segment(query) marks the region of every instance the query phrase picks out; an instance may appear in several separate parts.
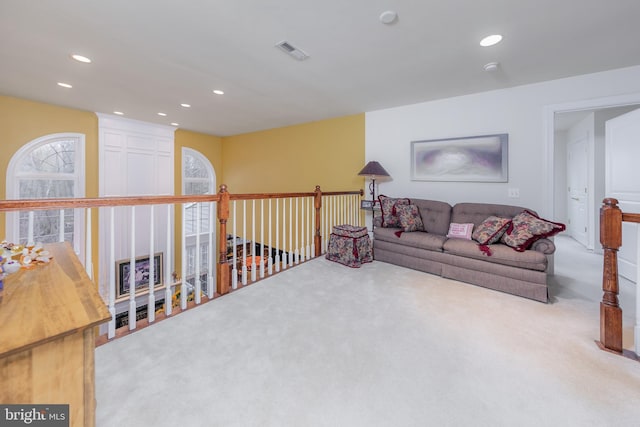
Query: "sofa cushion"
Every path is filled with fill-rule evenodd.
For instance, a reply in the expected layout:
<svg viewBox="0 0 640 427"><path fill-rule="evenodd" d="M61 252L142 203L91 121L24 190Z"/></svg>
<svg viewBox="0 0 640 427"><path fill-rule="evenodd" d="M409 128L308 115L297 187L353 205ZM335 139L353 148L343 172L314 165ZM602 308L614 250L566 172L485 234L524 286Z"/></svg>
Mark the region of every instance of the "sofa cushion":
<svg viewBox="0 0 640 427"><path fill-rule="evenodd" d="M566 228L564 224L550 221L539 217L531 211L526 210L512 218L512 224L501 239L502 242L516 250L521 252L527 249L534 242L542 238L554 236L562 231Z"/></svg>
<svg viewBox="0 0 640 427"><path fill-rule="evenodd" d="M389 242L406 245L412 247L429 250L442 252L443 245L446 239L445 236L420 231L411 233L397 233L403 230L396 228L376 228L374 231L374 240L388 241Z"/></svg>
<svg viewBox="0 0 640 427"><path fill-rule="evenodd" d="M395 204L396 214L397 218L398 217L400 228L405 232L424 231L424 227L420 213L417 206L412 204L405 205L403 204Z"/></svg>
<svg viewBox="0 0 640 427"><path fill-rule="evenodd" d="M451 220L451 212L452 206L445 202L421 199L411 199L411 203L416 205L420 212L425 231L443 236L447 234ZM463 222L470 222L468 221L460 221Z"/></svg>
<svg viewBox="0 0 640 427"><path fill-rule="evenodd" d="M490 216L512 218L526 209L523 207L508 205L481 203L458 203L453 208L450 222L463 223L472 223L477 226L481 224L484 220Z"/></svg>
<svg viewBox="0 0 640 427"><path fill-rule="evenodd" d="M460 238L468 240L471 240L472 231L475 224L470 223L462 224L455 223L451 223L446 237L451 238Z"/></svg>
<svg viewBox="0 0 640 427"><path fill-rule="evenodd" d="M396 204L401 205L406 205L410 204L410 200L407 198L397 199L399 198L391 198L387 196L383 195L379 195L378 199L380 203L381 211L382 223L382 227L388 228L389 227L394 227L394 228L399 226L399 220L396 214L395 208Z"/></svg>
<svg viewBox="0 0 640 427"><path fill-rule="evenodd" d="M473 239L482 245L489 245L498 242L509 226L511 222L511 218L500 217L492 215L485 219L481 224L477 226L472 235Z"/></svg>
<svg viewBox="0 0 640 427"><path fill-rule="evenodd" d="M470 240L454 239L448 239L443 246L445 253L471 258L484 260L499 264L539 271L545 271L547 266L547 258L543 253L535 251L529 250L522 252L516 252L511 248L503 244L495 244L490 246L492 255L488 257L478 248L478 244L474 241Z"/></svg>

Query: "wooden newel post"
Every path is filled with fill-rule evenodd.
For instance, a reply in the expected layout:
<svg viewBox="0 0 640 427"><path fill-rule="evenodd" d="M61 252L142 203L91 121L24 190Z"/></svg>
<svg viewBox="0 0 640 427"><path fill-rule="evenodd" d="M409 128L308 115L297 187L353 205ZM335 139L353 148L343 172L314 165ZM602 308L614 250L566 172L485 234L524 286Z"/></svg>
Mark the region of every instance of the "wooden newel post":
<svg viewBox="0 0 640 427"><path fill-rule="evenodd" d="M606 197L600 210L600 242L604 250L603 282L602 287L604 293L600 308L600 341L606 350L622 353L622 311L619 305L618 295L619 291L617 253L622 243L622 212L618 206L618 200Z"/></svg>
<svg viewBox="0 0 640 427"><path fill-rule="evenodd" d="M229 292L230 274L230 265L227 261L227 221L229 217L229 201L230 197L226 185L222 184L219 193L221 197L217 207L217 214L220 226L219 229L219 260L217 264L217 279L216 290L219 295L223 295Z"/></svg>
<svg viewBox="0 0 640 427"><path fill-rule="evenodd" d="M321 237L320 222L320 218L322 203L322 193L319 185L317 185L315 189L314 205L315 209L315 231L314 242L315 256L320 256L322 252L321 251Z"/></svg>

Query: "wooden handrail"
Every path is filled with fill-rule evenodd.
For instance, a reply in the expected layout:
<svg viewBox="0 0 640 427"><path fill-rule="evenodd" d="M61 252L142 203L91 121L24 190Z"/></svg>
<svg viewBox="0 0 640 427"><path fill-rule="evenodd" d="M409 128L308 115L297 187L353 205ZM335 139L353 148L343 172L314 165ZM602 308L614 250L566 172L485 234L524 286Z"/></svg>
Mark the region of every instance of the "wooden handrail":
<svg viewBox="0 0 640 427"><path fill-rule="evenodd" d="M604 252L603 279L602 285L603 297L600 306L600 340L599 344L603 349L620 354L623 354L622 339L622 310L619 305L619 283L617 253L622 244L622 222L629 222L640 223L640 214L632 213L623 213L618 205L618 200L614 198L605 198L600 209L600 239Z"/></svg>
<svg viewBox="0 0 640 427"><path fill-rule="evenodd" d="M0 213L11 212L74 209L87 209L111 207L134 207L144 205L168 205L216 202L218 225L218 257L215 268L217 273L216 277L215 290L217 295L223 295L231 291L230 286L232 275L232 262L227 259L227 228L229 220L235 221L235 217L230 217L232 201L308 198L313 200L313 208L309 207L307 211L311 217L311 209L315 209L314 224L308 224L309 238L314 233L313 242L307 241L307 247L306 258L322 255L322 241L321 220L324 196L364 196L364 190L323 192L318 185L313 192L275 193L259 193L233 194L229 193L226 185L221 185L218 194L175 196L171 195L161 196L104 197L98 198L67 198L43 199L0 200ZM336 213L336 207L329 203L328 207ZM87 260L91 260L92 254L88 253ZM167 294L165 299L169 300L171 295ZM295 258L297 263L298 255L296 250ZM291 256L293 256L293 248L290 248ZM92 245L88 243L87 248L91 249ZM88 213L88 221L91 222L91 218ZM329 224L322 223L323 228ZM169 308L167 315L172 314ZM298 215L296 202L296 215ZM166 234L171 234L169 229ZM307 248L312 245L311 249Z"/></svg>

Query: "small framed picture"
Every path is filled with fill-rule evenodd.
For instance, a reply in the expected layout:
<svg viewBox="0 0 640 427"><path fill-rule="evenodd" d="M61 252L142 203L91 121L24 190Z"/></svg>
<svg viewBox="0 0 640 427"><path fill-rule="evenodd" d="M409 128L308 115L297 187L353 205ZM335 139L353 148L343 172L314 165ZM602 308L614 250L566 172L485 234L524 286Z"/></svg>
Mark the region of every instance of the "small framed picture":
<svg viewBox="0 0 640 427"><path fill-rule="evenodd" d="M369 210L373 210L374 206L374 201L370 200L361 200L361 209Z"/></svg>
<svg viewBox="0 0 640 427"><path fill-rule="evenodd" d="M121 298L129 295L130 289L131 263L129 259L116 261L116 299ZM135 290L136 294L144 290L149 288L150 264L149 256L135 257L134 270L134 276ZM153 258L154 266L154 288L162 285L163 265L163 253L156 253Z"/></svg>

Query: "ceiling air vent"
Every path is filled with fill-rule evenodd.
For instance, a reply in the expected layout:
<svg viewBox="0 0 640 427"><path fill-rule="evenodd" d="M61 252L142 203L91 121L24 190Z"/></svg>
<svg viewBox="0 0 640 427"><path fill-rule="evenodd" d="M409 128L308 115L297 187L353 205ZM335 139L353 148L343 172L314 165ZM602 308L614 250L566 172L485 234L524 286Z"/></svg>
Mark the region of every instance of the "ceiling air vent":
<svg viewBox="0 0 640 427"><path fill-rule="evenodd" d="M277 47L294 58L300 61L307 59L309 55L300 49L292 45L286 41L282 41L278 43L277 42L276 47Z"/></svg>

